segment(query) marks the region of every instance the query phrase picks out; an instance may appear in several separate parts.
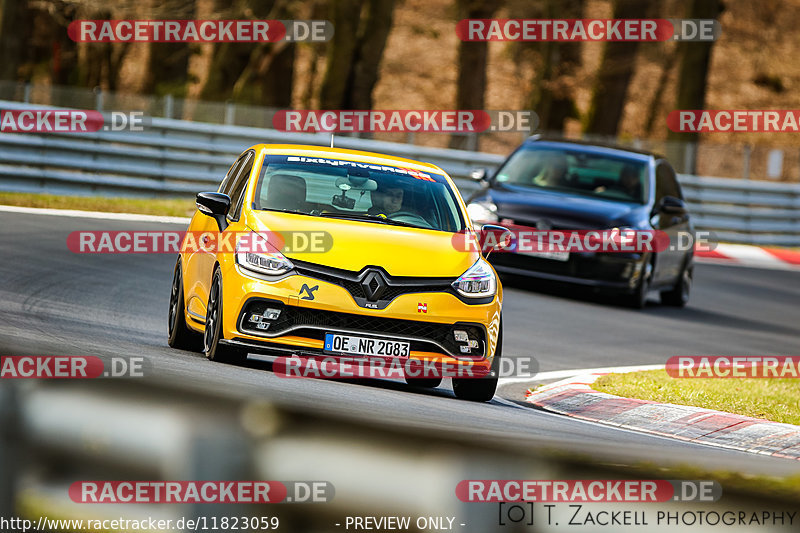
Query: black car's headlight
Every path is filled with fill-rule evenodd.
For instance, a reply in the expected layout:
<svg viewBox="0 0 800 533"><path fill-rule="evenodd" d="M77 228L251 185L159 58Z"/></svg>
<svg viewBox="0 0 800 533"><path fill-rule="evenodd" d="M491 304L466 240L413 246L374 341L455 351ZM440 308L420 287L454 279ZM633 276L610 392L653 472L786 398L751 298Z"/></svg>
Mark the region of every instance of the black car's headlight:
<svg viewBox="0 0 800 533"><path fill-rule="evenodd" d="M632 247L636 245L637 237L637 232L634 228L627 226L613 227L610 231L615 241L617 241L621 246Z"/></svg>
<svg viewBox="0 0 800 533"><path fill-rule="evenodd" d="M497 289L497 282L495 273L489 264L482 257L453 282L452 287L461 295L468 298L481 298L494 296Z"/></svg>
<svg viewBox="0 0 800 533"><path fill-rule="evenodd" d="M260 250L256 243L260 241L264 242L263 238L253 233L249 239L242 240L237 243L235 255L237 264L245 269L262 274L273 276L283 274L295 268L291 261L278 251L269 252L265 250Z"/></svg>
<svg viewBox="0 0 800 533"><path fill-rule="evenodd" d="M477 201L470 203L467 207L467 212L470 219L474 223L493 223L498 222L497 207L495 204L489 201Z"/></svg>

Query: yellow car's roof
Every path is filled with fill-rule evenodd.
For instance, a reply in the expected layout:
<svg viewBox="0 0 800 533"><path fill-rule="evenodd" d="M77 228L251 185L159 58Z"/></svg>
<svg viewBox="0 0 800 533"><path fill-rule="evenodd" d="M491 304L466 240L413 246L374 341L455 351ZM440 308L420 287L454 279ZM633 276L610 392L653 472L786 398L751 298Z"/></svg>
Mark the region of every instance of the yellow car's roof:
<svg viewBox="0 0 800 533"><path fill-rule="evenodd" d="M432 172L447 175L442 169L435 165L418 161L383 154L349 149L320 146L289 144L258 144L249 148L255 150L264 150L271 155L286 155L340 159L344 159L357 162L380 165L385 165L415 170Z"/></svg>

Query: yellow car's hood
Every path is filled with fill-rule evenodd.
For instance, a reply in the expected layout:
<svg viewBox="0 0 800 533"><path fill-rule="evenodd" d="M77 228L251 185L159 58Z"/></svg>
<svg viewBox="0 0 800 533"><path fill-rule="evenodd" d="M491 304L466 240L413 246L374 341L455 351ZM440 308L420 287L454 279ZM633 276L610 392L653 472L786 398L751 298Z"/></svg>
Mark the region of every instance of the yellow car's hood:
<svg viewBox="0 0 800 533"><path fill-rule="evenodd" d="M395 226L369 222L318 217L268 211L252 212L247 221L248 226L260 233L277 232L326 232L328 236L325 240L332 243L329 250L322 252L309 252L283 251L286 257L318 264L357 272L369 265L380 266L393 276L452 277L458 277L479 258L478 252L466 252L454 246L454 234L445 232Z"/></svg>

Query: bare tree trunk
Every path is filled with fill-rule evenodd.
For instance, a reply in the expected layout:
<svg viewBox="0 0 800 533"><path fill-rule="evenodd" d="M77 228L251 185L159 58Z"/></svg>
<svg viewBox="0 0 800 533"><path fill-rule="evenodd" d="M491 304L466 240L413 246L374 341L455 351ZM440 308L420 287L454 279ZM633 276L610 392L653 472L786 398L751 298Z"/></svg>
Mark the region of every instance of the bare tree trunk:
<svg viewBox="0 0 800 533"><path fill-rule="evenodd" d="M261 78L261 104L271 107L287 108L291 107L294 82L294 68L297 46L293 44L275 51L269 67Z"/></svg>
<svg viewBox="0 0 800 533"><path fill-rule="evenodd" d="M675 109L703 109L705 105L708 72L714 41L706 42L685 42L679 43L681 57L678 76L678 88ZM693 157L685 166L686 156L686 151L699 140L699 134L694 132L675 132L669 131L668 136L668 155L674 164L681 172L690 173L696 173L696 161ZM691 0L688 12L687 18L694 18L715 19L722 13L723 6L719 0Z"/></svg>
<svg viewBox="0 0 800 533"><path fill-rule="evenodd" d="M648 135L652 135L654 132L655 123L664 93L668 82L669 76L673 69L677 60L679 48L676 46L666 54L666 58L661 64L661 70L651 102L648 108L648 113L645 126L645 130Z"/></svg>
<svg viewBox="0 0 800 533"><path fill-rule="evenodd" d="M146 79L143 89L144 93L185 95L189 78L188 68L193 46L188 43L150 43ZM175 19L196 19L196 0L170 0L165 2L156 2L154 18Z"/></svg>
<svg viewBox="0 0 800 533"><path fill-rule="evenodd" d="M373 91L379 77L379 70L386 44L393 22L395 0L368 0L368 11L363 32L360 37L356 50L348 90L345 95L344 108L349 109L371 109L373 105Z"/></svg>
<svg viewBox="0 0 800 533"><path fill-rule="evenodd" d="M628 87L632 78L639 45L637 42L607 42L594 88L587 124L584 130L588 133L612 136L617 135L627 97ZM647 16L652 0L616 0L614 8L613 19L641 19Z"/></svg>
<svg viewBox="0 0 800 533"><path fill-rule="evenodd" d="M32 32L33 14L28 5L27 0L0 0L0 59L0 80L19 80L19 69L28 55L28 43Z"/></svg>
<svg viewBox="0 0 800 533"><path fill-rule="evenodd" d="M530 109L536 112L539 118L539 130L547 132L563 133L566 119L579 117L574 95L575 75L581 63L581 43L542 42L543 67L530 98ZM576 19L581 18L584 7L584 0L548 0L547 5L548 18L557 18Z"/></svg>
<svg viewBox="0 0 800 533"><path fill-rule="evenodd" d="M203 100L222 101L231 98L234 94L234 86L251 63L253 55L253 45L249 43L237 43L223 42L216 45L214 50L208 77L201 91L200 96ZM217 11L225 13L224 18L236 19L251 18L267 19L275 3L274 0L237 0L233 2L229 0L217 0ZM246 101L252 101L251 97L246 95L242 92L238 96Z"/></svg>
<svg viewBox="0 0 800 533"><path fill-rule="evenodd" d="M332 6L332 20L335 30L333 38L328 44L327 64L320 91L320 108L325 109L339 109L344 107L350 74L355 53L358 43L358 30L363 0L336 0Z"/></svg>
<svg viewBox="0 0 800 533"><path fill-rule="evenodd" d="M456 109L467 110L480 110L485 109L485 95L488 83L487 78L488 43L480 41L471 42L460 41L458 51L458 70L456 104ZM458 19L469 18L483 19L490 18L499 7L498 3L491 0L457 0L458 14ZM469 137L462 135L451 135L449 142L450 148L465 149L469 147Z"/></svg>

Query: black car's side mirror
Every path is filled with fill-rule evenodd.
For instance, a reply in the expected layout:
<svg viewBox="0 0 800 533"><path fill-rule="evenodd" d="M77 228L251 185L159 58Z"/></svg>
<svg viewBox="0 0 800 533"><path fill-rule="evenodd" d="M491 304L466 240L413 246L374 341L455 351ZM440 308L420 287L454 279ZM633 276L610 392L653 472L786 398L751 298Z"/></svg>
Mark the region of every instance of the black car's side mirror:
<svg viewBox="0 0 800 533"><path fill-rule="evenodd" d="M196 203L198 210L202 213L215 219L221 232L228 226L226 216L229 211L231 202L230 198L224 194L216 192L201 192L197 194Z"/></svg>
<svg viewBox="0 0 800 533"><path fill-rule="evenodd" d="M682 200L673 196L664 196L656 207L656 211L661 213L673 215L685 215L687 212L687 204Z"/></svg>
<svg viewBox="0 0 800 533"><path fill-rule="evenodd" d="M478 168L473 170L470 174L470 179L481 184L483 187L487 187L489 184L489 173L488 169L484 168Z"/></svg>

